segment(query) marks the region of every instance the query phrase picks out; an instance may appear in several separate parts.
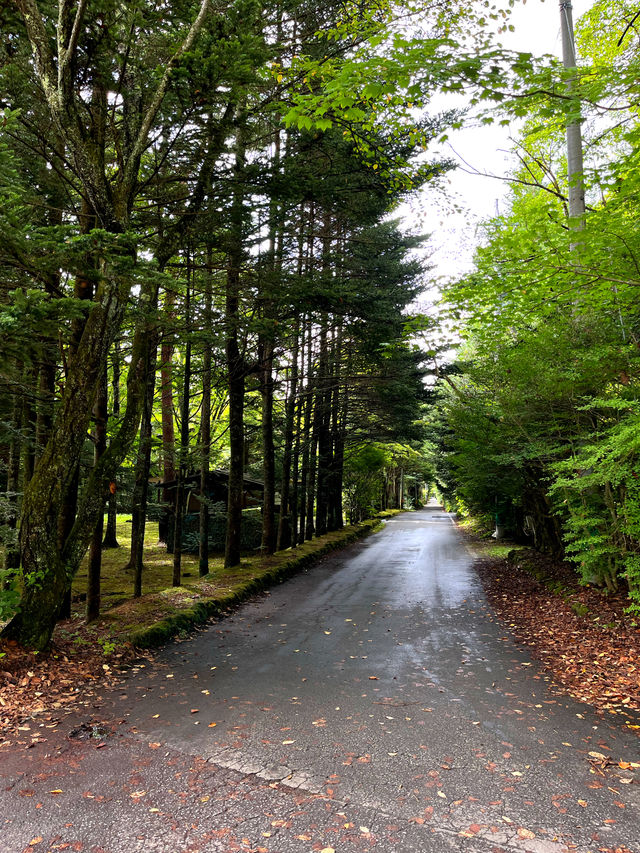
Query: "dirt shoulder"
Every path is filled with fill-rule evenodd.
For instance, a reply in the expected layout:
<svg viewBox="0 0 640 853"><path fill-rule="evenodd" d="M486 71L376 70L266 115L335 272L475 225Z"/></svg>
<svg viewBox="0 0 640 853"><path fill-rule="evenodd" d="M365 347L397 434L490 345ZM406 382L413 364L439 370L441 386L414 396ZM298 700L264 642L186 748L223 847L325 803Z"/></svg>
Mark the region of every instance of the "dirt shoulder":
<svg viewBox="0 0 640 853"><path fill-rule="evenodd" d="M530 549L517 549L507 557L491 556L490 551L478 559L476 566L492 607L511 632L552 675L556 684L575 698L593 706L603 713L619 715L626 726L640 732L640 621L625 612L630 603L624 594L606 595L597 588L580 586L570 565L556 561Z"/></svg>

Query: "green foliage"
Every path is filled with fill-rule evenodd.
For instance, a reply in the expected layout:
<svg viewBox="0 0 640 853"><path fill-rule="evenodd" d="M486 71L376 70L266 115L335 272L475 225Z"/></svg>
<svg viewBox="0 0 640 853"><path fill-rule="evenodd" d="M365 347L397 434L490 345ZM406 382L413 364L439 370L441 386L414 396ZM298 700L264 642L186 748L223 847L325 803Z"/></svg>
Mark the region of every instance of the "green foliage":
<svg viewBox="0 0 640 853"><path fill-rule="evenodd" d="M438 470L446 492L471 511L502 516L513 535L548 550L561 552L574 563L582 580L613 592L623 581L633 601L640 601L640 513L639 462L640 322L637 295L640 248L637 202L639 183L637 99L638 62L636 50L616 42L635 13L630 4L596 2L577 30L585 56L570 99L554 99L548 86L527 104L528 120L518 148L522 167L516 171L508 212L486 223L483 245L477 250L474 272L447 288L449 319L463 339L455 368L441 384L439 410L431 425L439 444ZM567 183L562 126L578 113L582 115L589 169L585 177L589 208L584 231L567 235ZM565 79L551 65L535 79L542 85L544 73L563 86ZM615 118L594 118L610 107Z"/></svg>

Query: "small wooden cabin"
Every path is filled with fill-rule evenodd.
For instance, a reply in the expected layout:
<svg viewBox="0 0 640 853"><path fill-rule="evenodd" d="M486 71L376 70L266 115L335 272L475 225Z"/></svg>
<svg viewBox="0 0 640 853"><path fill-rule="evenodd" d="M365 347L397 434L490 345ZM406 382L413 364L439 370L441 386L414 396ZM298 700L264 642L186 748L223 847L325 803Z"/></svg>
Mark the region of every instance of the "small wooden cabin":
<svg viewBox="0 0 640 853"><path fill-rule="evenodd" d="M206 496L211 503L228 503L228 472L218 469L206 473ZM201 475L199 471L185 477L185 514L199 513L200 509L200 489ZM244 476L243 481L243 508L262 506L264 488L264 483ZM162 490L163 494L158 501L165 504L169 513L175 513L178 479L152 483L158 490Z"/></svg>

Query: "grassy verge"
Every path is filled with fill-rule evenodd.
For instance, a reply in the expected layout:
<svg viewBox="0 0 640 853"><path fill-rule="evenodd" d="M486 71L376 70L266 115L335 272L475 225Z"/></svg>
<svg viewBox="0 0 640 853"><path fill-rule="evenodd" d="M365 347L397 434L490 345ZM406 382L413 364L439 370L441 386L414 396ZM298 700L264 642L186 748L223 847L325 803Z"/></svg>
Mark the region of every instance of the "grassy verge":
<svg viewBox="0 0 640 853"><path fill-rule="evenodd" d="M506 539L496 540L481 522L470 516L465 518L456 520L456 525L461 532L468 538L473 549L479 557L484 557L505 558L515 549L524 548Z"/></svg>

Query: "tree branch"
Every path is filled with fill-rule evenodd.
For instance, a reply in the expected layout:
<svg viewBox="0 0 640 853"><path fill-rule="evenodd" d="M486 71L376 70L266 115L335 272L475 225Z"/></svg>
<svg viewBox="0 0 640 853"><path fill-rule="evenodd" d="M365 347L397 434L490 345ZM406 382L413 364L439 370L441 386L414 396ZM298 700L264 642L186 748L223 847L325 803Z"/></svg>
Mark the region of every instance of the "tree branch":
<svg viewBox="0 0 640 853"><path fill-rule="evenodd" d="M128 188L132 186L137 174L139 162L148 144L148 135L168 89L172 72L179 59L192 47L203 25L207 13L211 4L211 0L202 0L199 12L182 44L167 64L164 73L138 131L137 136L124 170L122 183ZM20 0L20 2L29 2L29 0Z"/></svg>

